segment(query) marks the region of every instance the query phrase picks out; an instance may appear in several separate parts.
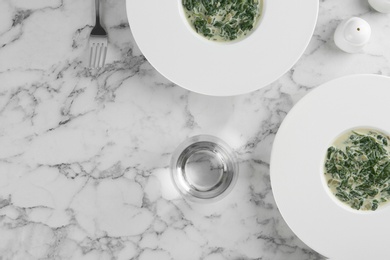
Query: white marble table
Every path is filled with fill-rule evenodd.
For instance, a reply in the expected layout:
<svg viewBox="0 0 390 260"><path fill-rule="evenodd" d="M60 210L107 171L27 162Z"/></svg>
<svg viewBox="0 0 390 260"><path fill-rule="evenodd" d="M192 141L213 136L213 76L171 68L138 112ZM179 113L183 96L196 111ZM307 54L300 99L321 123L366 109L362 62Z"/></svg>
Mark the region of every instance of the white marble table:
<svg viewBox="0 0 390 260"><path fill-rule="evenodd" d="M279 126L292 106L313 88L336 77L356 73L372 73L390 75L390 16L378 13L370 9L366 0L321 0L318 22L313 38L303 56L291 70L271 85L247 95L221 98L204 96L187 91L165 79L144 58L132 38L125 12L125 0L105 0L103 21L109 32L108 64L104 69L96 72L83 68L81 61L94 19L92 11L93 1L65 0L0 0L0 259L137 259L220 260L275 259L304 260L325 259L300 241L287 226L276 207L270 186L269 163L272 144ZM192 204L185 201L173 190L168 167L171 154L179 143L188 137L197 134L213 134L223 139L233 147L239 157L240 175L234 190L224 200L214 204ZM372 28L372 37L364 53L351 55L339 51L332 40L334 31L340 20L357 15L368 21Z"/></svg>

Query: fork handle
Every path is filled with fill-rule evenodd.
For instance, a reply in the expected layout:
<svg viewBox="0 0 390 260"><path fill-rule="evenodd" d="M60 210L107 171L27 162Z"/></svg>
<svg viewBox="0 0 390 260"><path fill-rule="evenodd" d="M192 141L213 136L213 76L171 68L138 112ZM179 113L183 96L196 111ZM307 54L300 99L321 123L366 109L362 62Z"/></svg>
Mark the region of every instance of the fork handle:
<svg viewBox="0 0 390 260"><path fill-rule="evenodd" d="M100 24L100 2L99 0L95 0L95 4L96 18L96 25L99 24Z"/></svg>

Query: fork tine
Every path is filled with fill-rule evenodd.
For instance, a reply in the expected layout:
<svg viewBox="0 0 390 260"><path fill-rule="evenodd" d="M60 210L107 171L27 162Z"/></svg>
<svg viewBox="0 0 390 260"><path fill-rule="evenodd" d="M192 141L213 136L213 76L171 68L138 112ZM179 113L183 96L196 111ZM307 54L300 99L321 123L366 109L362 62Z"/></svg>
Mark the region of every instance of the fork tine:
<svg viewBox="0 0 390 260"><path fill-rule="evenodd" d="M105 62L107 51L107 46L104 46L103 51L103 59L102 66L106 65L105 64Z"/></svg>
<svg viewBox="0 0 390 260"><path fill-rule="evenodd" d="M89 67L93 68L92 67L94 63L93 64L94 60L93 62L94 57L93 52L94 54L94 49L93 42L90 47L90 52Z"/></svg>
<svg viewBox="0 0 390 260"><path fill-rule="evenodd" d="M102 47L101 45L103 44L98 43L100 44L97 44L96 59L97 60L96 65L97 68L101 67L100 64L102 51Z"/></svg>
<svg viewBox="0 0 390 260"><path fill-rule="evenodd" d="M98 45L99 44L95 43L93 45L93 55L92 64L92 68L96 68L98 67L97 60L98 56L97 58L98 52Z"/></svg>
<svg viewBox="0 0 390 260"><path fill-rule="evenodd" d="M98 44L95 43L94 46L94 59L93 68L97 68L98 66L97 61L98 55L97 57L98 53Z"/></svg>

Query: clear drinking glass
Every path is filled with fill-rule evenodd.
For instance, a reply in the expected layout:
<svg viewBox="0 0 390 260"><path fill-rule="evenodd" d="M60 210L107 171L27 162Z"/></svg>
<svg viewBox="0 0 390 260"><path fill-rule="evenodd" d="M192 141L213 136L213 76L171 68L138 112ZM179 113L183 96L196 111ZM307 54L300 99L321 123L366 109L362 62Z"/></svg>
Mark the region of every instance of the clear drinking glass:
<svg viewBox="0 0 390 260"><path fill-rule="evenodd" d="M172 156L170 166L173 182L178 191L187 199L198 202L206 202L219 200L228 194L233 187L237 179L238 173L238 166L234 151L223 141L216 137L208 135L197 135L186 140L178 146Z"/></svg>

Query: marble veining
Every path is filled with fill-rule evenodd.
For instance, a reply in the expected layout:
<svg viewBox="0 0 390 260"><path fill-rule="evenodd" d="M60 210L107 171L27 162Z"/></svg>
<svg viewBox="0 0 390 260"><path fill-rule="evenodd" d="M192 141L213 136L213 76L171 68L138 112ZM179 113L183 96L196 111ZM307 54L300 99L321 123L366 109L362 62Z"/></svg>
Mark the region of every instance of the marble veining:
<svg viewBox="0 0 390 260"><path fill-rule="evenodd" d="M269 165L272 144L279 126L292 106L313 88L336 77L356 73L390 74L390 36L389 16L373 11L365 0L321 0L317 27L306 51L294 67L273 84L249 94L232 97L209 97L190 92L168 81L153 68L139 50L131 34L125 12L125 0L103 0L103 22L109 34L107 65L104 69L93 71L84 67L89 35L94 23L92 1L62 0L0 0L0 259L117 259L256 260L286 259L313 260L326 259L300 241L284 222L275 204L270 186ZM197 134L211 134L222 138L236 151L239 161L240 175L234 190L224 199L214 204L195 204L184 201L174 189L169 174L169 159L174 150L184 139ZM333 41L334 30L340 21L351 16L359 16L368 21L373 29L371 39L363 53L351 55L338 50Z"/></svg>

